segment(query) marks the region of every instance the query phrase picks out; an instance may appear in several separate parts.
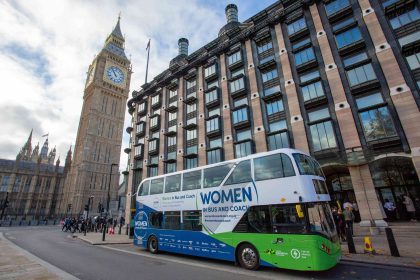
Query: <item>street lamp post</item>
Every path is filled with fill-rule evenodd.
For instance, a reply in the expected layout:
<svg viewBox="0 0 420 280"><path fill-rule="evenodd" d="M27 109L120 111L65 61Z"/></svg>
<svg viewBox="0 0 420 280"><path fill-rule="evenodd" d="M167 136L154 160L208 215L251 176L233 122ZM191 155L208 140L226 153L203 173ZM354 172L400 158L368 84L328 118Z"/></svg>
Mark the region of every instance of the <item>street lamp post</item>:
<svg viewBox="0 0 420 280"><path fill-rule="evenodd" d="M111 179L112 175L112 167L114 166L118 166L118 164L114 163L112 163L110 167L109 182L108 186L107 201L107 208L105 216L105 221L103 231L102 241L105 241L106 228L107 222L107 218L109 210L110 196Z"/></svg>

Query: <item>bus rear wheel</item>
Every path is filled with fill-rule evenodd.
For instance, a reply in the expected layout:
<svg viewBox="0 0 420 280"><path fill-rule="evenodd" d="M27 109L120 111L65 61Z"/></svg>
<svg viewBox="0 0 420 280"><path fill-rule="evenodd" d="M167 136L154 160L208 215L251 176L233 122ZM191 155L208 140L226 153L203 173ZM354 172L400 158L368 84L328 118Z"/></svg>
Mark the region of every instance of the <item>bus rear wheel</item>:
<svg viewBox="0 0 420 280"><path fill-rule="evenodd" d="M148 240L148 244L147 247L149 251L153 254L159 253L158 252L158 241L156 237L155 236L151 236Z"/></svg>
<svg viewBox="0 0 420 280"><path fill-rule="evenodd" d="M249 244L244 244L239 247L238 252L238 261L240 265L244 268L251 270L256 270L258 269L260 265L260 261L258 253L255 247Z"/></svg>

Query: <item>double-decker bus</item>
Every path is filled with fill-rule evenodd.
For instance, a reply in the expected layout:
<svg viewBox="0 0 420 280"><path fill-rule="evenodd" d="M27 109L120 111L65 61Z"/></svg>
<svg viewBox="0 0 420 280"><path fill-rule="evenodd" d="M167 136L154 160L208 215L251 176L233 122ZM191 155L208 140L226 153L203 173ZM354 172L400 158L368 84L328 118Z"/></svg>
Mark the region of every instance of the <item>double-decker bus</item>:
<svg viewBox="0 0 420 280"><path fill-rule="evenodd" d="M336 265L341 257L341 250L329 204L330 199L323 174L318 163L308 155L300 151L292 149L279 149L219 163L145 179L140 183L137 194L134 244L145 248L154 254L160 250L203 257L233 261L248 269L257 269L260 265L299 270L326 270Z"/></svg>

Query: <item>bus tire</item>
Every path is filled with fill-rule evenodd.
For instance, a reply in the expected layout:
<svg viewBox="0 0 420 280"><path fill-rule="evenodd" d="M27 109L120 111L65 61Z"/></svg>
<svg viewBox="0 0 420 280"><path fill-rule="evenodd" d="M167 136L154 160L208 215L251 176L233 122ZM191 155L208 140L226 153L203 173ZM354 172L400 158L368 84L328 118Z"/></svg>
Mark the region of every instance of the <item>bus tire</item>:
<svg viewBox="0 0 420 280"><path fill-rule="evenodd" d="M149 237L147 245L148 252L149 251L153 254L157 254L158 252L158 241L156 237L154 236L150 236L152 237Z"/></svg>
<svg viewBox="0 0 420 280"><path fill-rule="evenodd" d="M256 248L250 244L245 243L245 244L240 245L237 252L237 259L241 267L251 270L256 270L259 268L260 264L260 260L258 252Z"/></svg>

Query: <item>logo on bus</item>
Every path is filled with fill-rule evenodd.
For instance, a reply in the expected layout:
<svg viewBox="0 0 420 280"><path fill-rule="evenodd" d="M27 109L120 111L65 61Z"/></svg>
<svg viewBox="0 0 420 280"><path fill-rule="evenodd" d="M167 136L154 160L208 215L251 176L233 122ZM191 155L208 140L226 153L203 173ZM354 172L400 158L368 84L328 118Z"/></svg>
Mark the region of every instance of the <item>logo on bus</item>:
<svg viewBox="0 0 420 280"><path fill-rule="evenodd" d="M142 238L146 235L146 231L143 230L148 228L148 218L147 213L146 213L143 211L139 211L135 217L134 227L134 232L137 238Z"/></svg>
<svg viewBox="0 0 420 280"><path fill-rule="evenodd" d="M201 199L203 205L209 204L230 203L250 202L253 200L251 187L248 187L241 188L235 188L227 190L222 189L221 191L217 190L211 191L207 193L200 193Z"/></svg>

